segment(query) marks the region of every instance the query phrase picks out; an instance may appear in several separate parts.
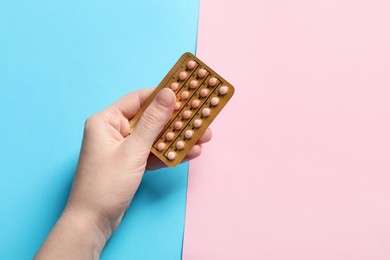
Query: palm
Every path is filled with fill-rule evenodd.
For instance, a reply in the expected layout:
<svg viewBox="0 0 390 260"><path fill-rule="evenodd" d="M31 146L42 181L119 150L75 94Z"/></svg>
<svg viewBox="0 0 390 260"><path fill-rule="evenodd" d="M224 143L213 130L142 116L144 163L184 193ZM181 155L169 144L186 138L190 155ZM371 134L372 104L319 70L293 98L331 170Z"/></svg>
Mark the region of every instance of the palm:
<svg viewBox="0 0 390 260"><path fill-rule="evenodd" d="M106 138L110 139L114 142L123 142L128 136L128 121L135 116L153 90L150 88L141 90L128 94L113 104L103 112L109 114L107 117L107 132ZM212 130L208 128L195 145L190 151L184 159L183 162L189 161L199 156L202 150L202 144L207 143L212 138ZM153 154L151 152L147 161L146 170L156 170L167 166Z"/></svg>

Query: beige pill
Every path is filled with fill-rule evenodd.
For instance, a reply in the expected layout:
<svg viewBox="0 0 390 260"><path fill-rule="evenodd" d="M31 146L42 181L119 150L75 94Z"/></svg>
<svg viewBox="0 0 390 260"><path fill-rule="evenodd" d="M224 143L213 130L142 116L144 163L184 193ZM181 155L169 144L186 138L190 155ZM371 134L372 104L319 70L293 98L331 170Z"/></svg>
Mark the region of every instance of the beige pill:
<svg viewBox="0 0 390 260"><path fill-rule="evenodd" d="M215 97L213 97L210 102L212 104L210 105L216 106L219 102L219 98Z"/></svg>
<svg viewBox="0 0 390 260"><path fill-rule="evenodd" d="M184 141L178 141L176 144L176 148L179 150L183 149L185 144Z"/></svg>
<svg viewBox="0 0 390 260"><path fill-rule="evenodd" d="M175 105L174 110L179 110L181 105L181 103L180 102L176 102Z"/></svg>
<svg viewBox="0 0 390 260"><path fill-rule="evenodd" d="M167 157L168 157L169 160L174 160L176 156L176 153L172 151L170 152L169 152Z"/></svg>
<svg viewBox="0 0 390 260"><path fill-rule="evenodd" d="M164 142L160 142L157 146L157 150L161 151L165 149L165 145L166 146Z"/></svg>
<svg viewBox="0 0 390 260"><path fill-rule="evenodd" d="M185 119L189 119L190 118L192 113L190 112L192 111L187 110L183 112L183 118Z"/></svg>
<svg viewBox="0 0 390 260"><path fill-rule="evenodd" d="M174 82L170 85L170 89L173 91L176 91L178 89L179 85L179 83L175 82Z"/></svg>
<svg viewBox="0 0 390 260"><path fill-rule="evenodd" d="M209 108L205 108L202 110L202 114L204 117L208 117L210 114L211 110Z"/></svg>
<svg viewBox="0 0 390 260"><path fill-rule="evenodd" d="M205 88L201 90L199 94L200 94L201 97L206 97L207 96L209 91L207 90L209 89Z"/></svg>
<svg viewBox="0 0 390 260"><path fill-rule="evenodd" d="M179 80L183 81L184 80L187 78L188 74L187 72L183 71L184 72L180 72L179 76Z"/></svg>
<svg viewBox="0 0 390 260"><path fill-rule="evenodd" d="M213 77L214 78L210 78L208 84L209 86L214 87L217 83L218 82L217 78Z"/></svg>
<svg viewBox="0 0 390 260"><path fill-rule="evenodd" d="M175 135L173 132L168 132L166 135L166 139L169 141L173 140L173 139Z"/></svg>
<svg viewBox="0 0 390 260"><path fill-rule="evenodd" d="M191 102L191 106L194 108L198 108L200 104L200 101L198 100L194 100Z"/></svg>
<svg viewBox="0 0 390 260"><path fill-rule="evenodd" d="M227 94L228 90L228 87L226 86L222 86L221 88L220 86L219 92L222 96L223 95Z"/></svg>
<svg viewBox="0 0 390 260"><path fill-rule="evenodd" d="M175 121L174 127L176 130L180 130L182 128L183 124L181 121L177 121L176 123Z"/></svg>
<svg viewBox="0 0 390 260"><path fill-rule="evenodd" d="M181 94L181 98L184 99L188 99L189 95L189 92L187 91L183 91Z"/></svg>
<svg viewBox="0 0 390 260"><path fill-rule="evenodd" d="M195 67L196 63L196 62L192 60L187 63L187 68L191 70Z"/></svg>
<svg viewBox="0 0 390 260"><path fill-rule="evenodd" d="M191 80L189 85L191 89L193 89L197 87L198 85L198 81L196 80Z"/></svg>
<svg viewBox="0 0 390 260"><path fill-rule="evenodd" d="M190 139L193 135L193 131L191 130L186 130L184 136L185 134L185 138L187 139Z"/></svg>
<svg viewBox="0 0 390 260"><path fill-rule="evenodd" d="M196 119L196 121L195 119L193 123L194 127L199 128L201 126L202 122L202 120L200 119Z"/></svg>
<svg viewBox="0 0 390 260"><path fill-rule="evenodd" d="M205 77L205 76L207 72L205 69L200 69L198 72L198 77L201 78Z"/></svg>

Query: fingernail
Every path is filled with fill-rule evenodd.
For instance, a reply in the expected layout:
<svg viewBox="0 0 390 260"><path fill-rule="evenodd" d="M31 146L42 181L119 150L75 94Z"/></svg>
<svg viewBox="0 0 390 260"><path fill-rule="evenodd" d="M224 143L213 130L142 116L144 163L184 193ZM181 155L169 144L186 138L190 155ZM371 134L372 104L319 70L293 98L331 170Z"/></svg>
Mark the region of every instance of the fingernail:
<svg viewBox="0 0 390 260"><path fill-rule="evenodd" d="M168 88L164 88L157 94L156 98L156 102L161 105L168 108L172 106L175 102L175 96L173 92Z"/></svg>

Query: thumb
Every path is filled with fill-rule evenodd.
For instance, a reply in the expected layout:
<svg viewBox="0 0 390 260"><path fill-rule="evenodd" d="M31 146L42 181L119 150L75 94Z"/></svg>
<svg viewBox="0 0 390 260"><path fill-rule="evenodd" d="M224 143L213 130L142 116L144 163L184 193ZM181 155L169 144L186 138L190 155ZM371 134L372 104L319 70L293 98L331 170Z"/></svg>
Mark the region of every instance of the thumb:
<svg viewBox="0 0 390 260"><path fill-rule="evenodd" d="M140 118L132 133L126 141L131 143L132 149L136 152L144 152L148 155L151 147L158 136L171 117L173 112L174 106L176 99L175 94L168 88L164 88L158 93L154 99L149 105Z"/></svg>

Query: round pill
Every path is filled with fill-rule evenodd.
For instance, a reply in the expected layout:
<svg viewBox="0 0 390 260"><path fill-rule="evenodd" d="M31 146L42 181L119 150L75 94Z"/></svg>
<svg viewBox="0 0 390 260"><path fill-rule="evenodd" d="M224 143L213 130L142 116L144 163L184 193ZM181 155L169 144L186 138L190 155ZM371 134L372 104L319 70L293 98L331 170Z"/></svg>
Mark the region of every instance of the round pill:
<svg viewBox="0 0 390 260"><path fill-rule="evenodd" d="M164 142L160 142L157 146L157 150L161 151L164 150L165 146L166 146Z"/></svg>
<svg viewBox="0 0 390 260"><path fill-rule="evenodd" d="M198 100L194 100L191 102L191 106L194 108L198 108L200 104L200 101Z"/></svg>
<svg viewBox="0 0 390 260"><path fill-rule="evenodd" d="M183 81L184 80L187 78L188 74L187 72L183 71L184 72L180 72L179 77L179 79Z"/></svg>
<svg viewBox="0 0 390 260"><path fill-rule="evenodd" d="M189 84L190 88L193 89L197 87L198 85L198 81L196 80L191 80Z"/></svg>
<svg viewBox="0 0 390 260"><path fill-rule="evenodd" d="M194 127L199 128L201 126L202 122L202 120L200 119L196 119L196 121L195 119L193 123Z"/></svg>
<svg viewBox="0 0 390 260"><path fill-rule="evenodd" d="M181 103L180 102L176 102L175 105L174 110L179 110L179 109L181 105Z"/></svg>
<svg viewBox="0 0 390 260"><path fill-rule="evenodd" d="M174 136L174 133L172 132L168 132L166 135L166 139L169 141L173 140Z"/></svg>
<svg viewBox="0 0 390 260"><path fill-rule="evenodd" d="M209 79L208 85L212 87L214 87L217 83L218 82L217 78L213 77Z"/></svg>
<svg viewBox="0 0 390 260"><path fill-rule="evenodd" d="M222 86L221 88L220 86L219 92L221 95L225 95L228 91L228 87L226 86Z"/></svg>
<svg viewBox="0 0 390 260"><path fill-rule="evenodd" d="M201 78L205 77L205 76L207 72L205 69L200 69L198 72L198 77Z"/></svg>
<svg viewBox="0 0 390 260"><path fill-rule="evenodd" d="M212 111L208 108L204 108L202 111L202 115L205 117L208 117L210 115L210 111Z"/></svg>
<svg viewBox="0 0 390 260"><path fill-rule="evenodd" d="M176 144L176 148L179 150L183 149L185 144L184 141L178 141Z"/></svg>
<svg viewBox="0 0 390 260"><path fill-rule="evenodd" d="M183 112L183 118L185 119L189 119L190 118L192 113L190 112L192 111L187 110Z"/></svg>
<svg viewBox="0 0 390 260"><path fill-rule="evenodd" d="M192 137L193 133L193 131L192 130L188 130L184 132L186 133L184 134L186 139L190 139Z"/></svg>
<svg viewBox="0 0 390 260"><path fill-rule="evenodd" d="M168 157L169 160L174 160L176 156L176 153L172 151L170 152L169 152L167 157Z"/></svg>
<svg viewBox="0 0 390 260"><path fill-rule="evenodd" d="M215 97L213 97L210 102L212 104L210 105L216 106L219 102L219 98Z"/></svg>
<svg viewBox="0 0 390 260"><path fill-rule="evenodd" d="M207 90L209 89L205 88L201 90L199 94L200 94L201 97L206 97L207 96L209 91Z"/></svg>
<svg viewBox="0 0 390 260"><path fill-rule="evenodd" d="M174 127L176 130L180 130L182 128L183 124L181 121L177 121L176 123L175 121Z"/></svg>
<svg viewBox="0 0 390 260"><path fill-rule="evenodd" d="M176 91L178 89L179 85L179 83L175 82L174 82L170 85L170 89L173 91Z"/></svg>
<svg viewBox="0 0 390 260"><path fill-rule="evenodd" d="M187 91L183 91L181 94L181 98L184 99L188 99L189 95L189 92Z"/></svg>
<svg viewBox="0 0 390 260"><path fill-rule="evenodd" d="M196 62L192 60L187 63L187 68L191 70L195 67L196 63Z"/></svg>

